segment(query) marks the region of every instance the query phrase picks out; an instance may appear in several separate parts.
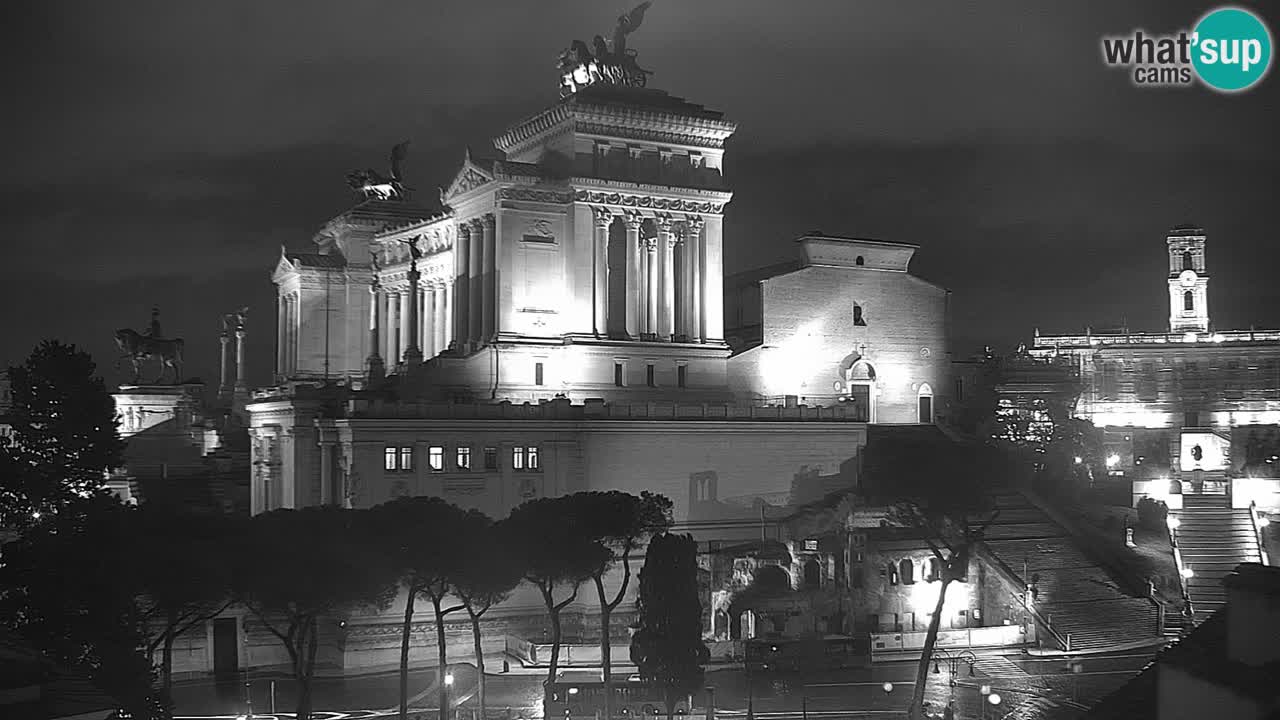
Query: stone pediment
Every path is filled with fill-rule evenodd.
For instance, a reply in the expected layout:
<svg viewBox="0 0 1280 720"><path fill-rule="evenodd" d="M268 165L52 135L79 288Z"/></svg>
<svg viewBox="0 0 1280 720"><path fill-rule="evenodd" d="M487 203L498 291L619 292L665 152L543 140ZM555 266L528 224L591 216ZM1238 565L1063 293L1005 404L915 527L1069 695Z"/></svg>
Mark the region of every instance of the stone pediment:
<svg viewBox="0 0 1280 720"><path fill-rule="evenodd" d="M272 276L273 283L279 283L296 272L296 268L292 261L288 258L285 248L281 245L281 254L273 271Z"/></svg>
<svg viewBox="0 0 1280 720"><path fill-rule="evenodd" d="M456 197L469 192L494 181L494 175L475 162L468 151L461 167L449 187L442 195L443 201L447 204Z"/></svg>

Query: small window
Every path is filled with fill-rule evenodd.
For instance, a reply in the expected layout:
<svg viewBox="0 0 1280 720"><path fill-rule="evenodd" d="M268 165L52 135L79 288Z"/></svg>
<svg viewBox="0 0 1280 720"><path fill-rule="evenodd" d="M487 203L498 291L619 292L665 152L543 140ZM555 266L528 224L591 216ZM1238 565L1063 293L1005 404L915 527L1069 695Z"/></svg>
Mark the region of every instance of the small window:
<svg viewBox="0 0 1280 720"><path fill-rule="evenodd" d="M539 465L538 448L535 446L513 447L513 462L512 466L514 470L521 471L535 472L539 470Z"/></svg>
<svg viewBox="0 0 1280 720"><path fill-rule="evenodd" d="M413 451L412 447L401 447L399 450L399 462L398 469L402 471L409 471L413 469Z"/></svg>
<svg viewBox="0 0 1280 720"><path fill-rule="evenodd" d="M677 365L677 384L679 388L687 388L687 365Z"/></svg>
<svg viewBox="0 0 1280 720"><path fill-rule="evenodd" d="M469 470L471 467L471 448L460 446L456 450L456 466L458 470Z"/></svg>
<svg viewBox="0 0 1280 720"><path fill-rule="evenodd" d="M651 363L646 365L646 383L648 387L656 387L655 365Z"/></svg>
<svg viewBox="0 0 1280 720"><path fill-rule="evenodd" d="M955 387L954 388L955 400L958 402L963 402L964 395L963 388L963 378L956 378L954 382Z"/></svg>
<svg viewBox="0 0 1280 720"><path fill-rule="evenodd" d="M484 453L484 468L487 470L494 470L498 469L498 452L496 447L485 447L483 451Z"/></svg>
<svg viewBox="0 0 1280 720"><path fill-rule="evenodd" d="M887 573L889 585L894 586L898 585L898 573L896 569L891 566L887 569Z"/></svg>
<svg viewBox="0 0 1280 720"><path fill-rule="evenodd" d="M535 363L534 382L535 385L540 386L544 385L544 366L542 362Z"/></svg>
<svg viewBox="0 0 1280 720"><path fill-rule="evenodd" d="M396 447L386 447L384 451L384 470L393 471L398 468L398 451Z"/></svg>
<svg viewBox="0 0 1280 720"><path fill-rule="evenodd" d="M915 582L914 563L909 559L903 558L899 564L899 572L902 584L907 585L913 585Z"/></svg>
<svg viewBox="0 0 1280 720"><path fill-rule="evenodd" d="M433 446L429 448L429 466L432 471L440 472L444 470L444 446Z"/></svg>
<svg viewBox="0 0 1280 720"><path fill-rule="evenodd" d="M855 326L866 326L866 322L863 316L863 309L858 305L853 305L853 321Z"/></svg>
<svg viewBox="0 0 1280 720"><path fill-rule="evenodd" d="M1190 291L1184 292L1184 311L1190 312L1195 310L1194 294Z"/></svg>
<svg viewBox="0 0 1280 720"><path fill-rule="evenodd" d="M941 563L937 557L929 558L928 567L928 575L926 579L927 582L936 582L941 580Z"/></svg>
<svg viewBox="0 0 1280 720"><path fill-rule="evenodd" d="M614 384L618 387L625 387L625 365L621 362L615 362L614 367Z"/></svg>
<svg viewBox="0 0 1280 720"><path fill-rule="evenodd" d="M1194 270L1194 264L1193 253L1189 251L1184 251L1182 255L1182 270Z"/></svg>
<svg viewBox="0 0 1280 720"><path fill-rule="evenodd" d="M855 260L855 266L865 266L865 261L863 256L857 256Z"/></svg>

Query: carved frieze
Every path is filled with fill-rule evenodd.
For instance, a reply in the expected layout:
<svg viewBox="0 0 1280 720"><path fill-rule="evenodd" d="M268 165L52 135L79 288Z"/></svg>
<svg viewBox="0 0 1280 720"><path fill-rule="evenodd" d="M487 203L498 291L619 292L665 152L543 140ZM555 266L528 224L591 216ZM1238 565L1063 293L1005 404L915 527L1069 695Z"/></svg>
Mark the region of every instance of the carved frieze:
<svg viewBox="0 0 1280 720"><path fill-rule="evenodd" d="M498 193L499 199L557 204L567 204L573 201L574 197L573 193L566 191L538 190L527 188L502 188Z"/></svg>
<svg viewBox="0 0 1280 720"><path fill-rule="evenodd" d="M574 195L574 200L595 204L664 211L690 213L723 214L724 204L705 201L697 201L675 198L661 198L644 195L634 195L601 191L579 190Z"/></svg>

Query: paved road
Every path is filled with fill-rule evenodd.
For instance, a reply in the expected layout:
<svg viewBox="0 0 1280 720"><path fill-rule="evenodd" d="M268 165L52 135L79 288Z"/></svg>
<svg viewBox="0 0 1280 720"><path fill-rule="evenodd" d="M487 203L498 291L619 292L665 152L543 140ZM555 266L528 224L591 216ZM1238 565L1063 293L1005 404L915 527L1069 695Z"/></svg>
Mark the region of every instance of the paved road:
<svg viewBox="0 0 1280 720"><path fill-rule="evenodd" d="M948 703L954 703L960 718L986 718L990 720L1073 720L1085 708L1131 679L1154 655L1154 649L1078 657L1080 672L1074 672L1065 658L1038 658L1021 655L982 657L972 678L963 666L953 685L948 667L943 663L938 674L929 673L925 697L936 714ZM797 720L807 715L813 720L832 718L892 718L901 714L914 687L916 663L908 661L877 664L871 668L749 678L742 670L710 671L706 683L715 688L717 713L729 720L744 720L749 703L758 720ZM328 720L358 720L395 707L398 702L398 675L393 674L339 681L317 681L314 706L319 708L348 710L328 715ZM491 712L509 707L512 720L541 716L541 675L503 675L488 677L487 705ZM176 693L180 716L229 717L244 713L243 685L238 698L229 703L181 686ZM473 720L475 669L464 665L453 668L456 681L453 698L462 699L457 720ZM433 689L434 670L411 672L410 694L417 697L411 706L427 709L439 706ZM293 697L289 681L277 681L277 710L292 710ZM255 710L267 710L265 682L254 682ZM998 706L983 704L982 685L989 685L1002 700ZM889 693L883 689L884 682L893 683ZM282 711L277 717L291 717Z"/></svg>

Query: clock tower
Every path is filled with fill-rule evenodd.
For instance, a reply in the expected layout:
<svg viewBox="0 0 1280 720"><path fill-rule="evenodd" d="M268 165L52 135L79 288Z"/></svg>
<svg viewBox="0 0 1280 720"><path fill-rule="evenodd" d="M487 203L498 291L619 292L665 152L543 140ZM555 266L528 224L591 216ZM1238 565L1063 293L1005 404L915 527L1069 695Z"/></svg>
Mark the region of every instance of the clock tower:
<svg viewBox="0 0 1280 720"><path fill-rule="evenodd" d="M1207 287L1209 278L1206 270L1205 249L1206 237L1203 230L1193 226L1185 225L1176 227L1169 232L1167 239L1169 262L1169 327L1171 332L1208 332L1209 326Z"/></svg>

